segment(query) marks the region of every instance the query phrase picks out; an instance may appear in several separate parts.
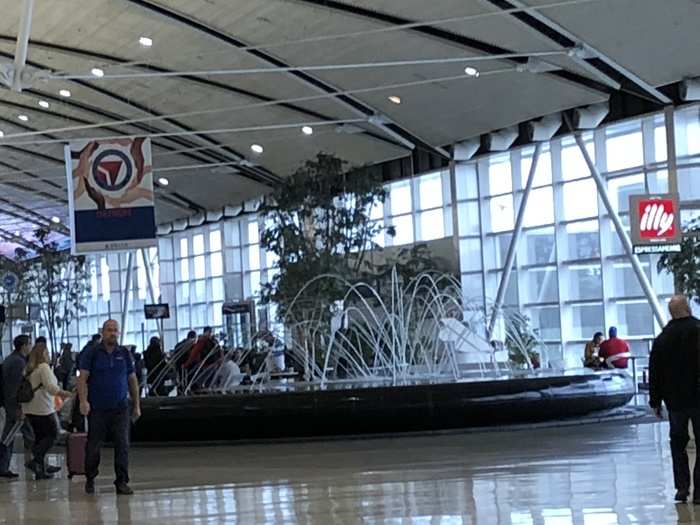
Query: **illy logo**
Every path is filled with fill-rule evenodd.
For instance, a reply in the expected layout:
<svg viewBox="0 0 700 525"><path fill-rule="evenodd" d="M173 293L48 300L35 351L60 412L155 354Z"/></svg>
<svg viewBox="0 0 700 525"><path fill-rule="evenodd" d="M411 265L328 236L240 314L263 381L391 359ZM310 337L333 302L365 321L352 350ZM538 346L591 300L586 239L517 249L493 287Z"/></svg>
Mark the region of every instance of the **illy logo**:
<svg viewBox="0 0 700 525"><path fill-rule="evenodd" d="M650 199L638 201L640 221L640 236L643 238L669 238L675 236L675 223L674 202L669 199Z"/></svg>

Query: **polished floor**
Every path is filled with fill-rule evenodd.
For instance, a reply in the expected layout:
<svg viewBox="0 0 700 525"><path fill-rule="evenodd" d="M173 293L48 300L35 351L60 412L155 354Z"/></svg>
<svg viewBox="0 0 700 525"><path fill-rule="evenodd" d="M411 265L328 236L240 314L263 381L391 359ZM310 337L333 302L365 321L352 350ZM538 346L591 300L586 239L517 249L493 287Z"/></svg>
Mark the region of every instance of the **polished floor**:
<svg viewBox="0 0 700 525"><path fill-rule="evenodd" d="M0 523L17 524L246 524L505 524L580 525L645 524L700 523L700 507L674 504L666 423L633 423L628 421L557 428L380 439L192 448L141 448L133 450L132 486L138 493L131 497L115 497L111 484L110 449L106 453L96 496L83 495L82 479L42 481L0 481ZM51 457L55 463L64 459L59 455Z"/></svg>

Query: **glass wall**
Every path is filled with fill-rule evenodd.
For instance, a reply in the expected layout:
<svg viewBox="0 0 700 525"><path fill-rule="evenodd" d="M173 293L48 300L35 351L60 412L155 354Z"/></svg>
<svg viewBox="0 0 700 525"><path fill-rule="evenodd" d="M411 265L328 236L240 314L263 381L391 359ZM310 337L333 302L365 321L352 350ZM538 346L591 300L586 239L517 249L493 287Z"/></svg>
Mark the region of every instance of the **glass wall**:
<svg viewBox="0 0 700 525"><path fill-rule="evenodd" d="M524 229L517 247L514 269L505 296L505 306L525 312L550 348L550 359L564 359L569 366L579 366L583 345L595 332L616 324L621 335L633 343L634 351L645 352L647 341L659 330L633 271L576 143L569 137L560 137L543 146L524 217ZM532 162L533 145L455 164L455 197L451 196L450 170L441 170L388 184L388 199L370 212L373 219L396 227L396 237L385 235L376 240L387 247L452 236L455 224L464 296L487 307L498 289L515 221ZM171 347L189 330L211 325L218 331L224 327L220 309L224 301L256 297L260 286L275 273L275 259L260 248L259 238L263 227L256 213L178 232L160 238L158 248L133 257L133 278L130 283L125 342L141 346L160 330L157 323L143 319L143 303L163 301L171 305L171 318L162 324L166 347ZM587 149L605 178L613 206L625 225L629 224L628 196L639 192L667 192L666 143L662 113L616 124L584 134ZM109 254L91 259L91 283L86 312L69 329L69 339L80 347L107 317L121 318L129 257L125 254ZM684 219L700 215L700 122L698 106L677 110L676 123L679 184ZM661 301L665 301L673 291L672 277L656 272L657 256L641 256L642 265ZM151 271L153 290L148 285L146 267ZM457 210L453 218L453 200Z"/></svg>

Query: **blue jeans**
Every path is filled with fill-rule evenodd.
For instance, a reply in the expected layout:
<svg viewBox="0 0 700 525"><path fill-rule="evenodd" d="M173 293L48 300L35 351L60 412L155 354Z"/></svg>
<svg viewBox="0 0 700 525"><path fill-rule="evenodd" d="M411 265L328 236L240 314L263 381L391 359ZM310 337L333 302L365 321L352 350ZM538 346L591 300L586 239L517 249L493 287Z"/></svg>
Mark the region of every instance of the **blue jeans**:
<svg viewBox="0 0 700 525"><path fill-rule="evenodd" d="M691 478L688 457L686 449L689 439L688 427L689 421L692 423L696 441L700 443L700 408L689 409L674 411L668 410L670 427L670 445L672 457L674 480L676 490L683 491L689 491ZM700 496L700 461L696 460L693 475L693 484L697 495Z"/></svg>
<svg viewBox="0 0 700 525"><path fill-rule="evenodd" d="M125 401L123 406L108 410L92 409L88 417L88 436L86 448L85 469L87 479L92 480L98 476L101 456L101 449L104 442L108 440L113 443L114 451L115 485L129 483L128 467L129 457L128 458L129 446L130 418L128 405Z"/></svg>
<svg viewBox="0 0 700 525"><path fill-rule="evenodd" d="M5 423L0 441L0 472L5 472L9 471L13 450L14 439L6 446L2 444L5 439L16 422L16 409L6 409L6 416ZM34 440L33 432L28 420L26 418L20 430L24 439L25 450L31 450Z"/></svg>

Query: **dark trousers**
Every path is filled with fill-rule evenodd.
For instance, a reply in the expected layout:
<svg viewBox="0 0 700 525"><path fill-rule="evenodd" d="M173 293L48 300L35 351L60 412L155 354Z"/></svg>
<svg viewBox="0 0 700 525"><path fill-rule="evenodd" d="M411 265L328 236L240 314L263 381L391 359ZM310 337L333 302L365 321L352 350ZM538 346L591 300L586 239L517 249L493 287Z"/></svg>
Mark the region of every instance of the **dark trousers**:
<svg viewBox="0 0 700 525"><path fill-rule="evenodd" d="M125 484L129 482L128 463L130 420L128 406L126 402L122 407L110 410L104 410L92 409L88 417L88 438L86 448L86 462L85 467L87 480L92 480L98 476L102 445L107 439L113 443L114 449L115 484Z"/></svg>
<svg viewBox="0 0 700 525"><path fill-rule="evenodd" d="M0 440L0 472L7 472L10 468L10 466L13 450L14 439L6 446L2 444L17 421L16 417L16 408L6 408L6 416L4 428ZM34 441L33 432L29 422L25 419L20 431L23 434L25 450L31 450Z"/></svg>
<svg viewBox="0 0 700 525"><path fill-rule="evenodd" d="M45 465L45 457L48 452L55 443L58 435L58 429L56 423L56 418L54 414L49 415L26 415L34 432L34 444L32 448L33 458L36 463L40 465Z"/></svg>
<svg viewBox="0 0 700 525"><path fill-rule="evenodd" d="M691 478L688 457L686 449L689 440L688 425L690 420L693 426L693 431L696 437L696 447L700 439L700 409L695 408L676 411L669 410L670 436L670 443L673 466L674 482L676 490L683 491L689 491ZM693 484L700 497L700 461L696 460L693 475Z"/></svg>

